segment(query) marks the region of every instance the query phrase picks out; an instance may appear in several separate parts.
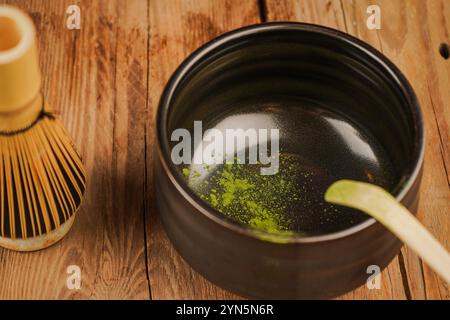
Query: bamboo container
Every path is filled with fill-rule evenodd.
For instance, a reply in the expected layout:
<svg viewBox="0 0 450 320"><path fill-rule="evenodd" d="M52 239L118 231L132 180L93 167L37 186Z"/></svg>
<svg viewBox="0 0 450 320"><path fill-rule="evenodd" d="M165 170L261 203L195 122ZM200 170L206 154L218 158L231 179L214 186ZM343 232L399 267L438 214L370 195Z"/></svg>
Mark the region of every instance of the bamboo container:
<svg viewBox="0 0 450 320"><path fill-rule="evenodd" d="M85 189L86 178L82 162L64 128L50 111L41 94L41 74L39 69L36 33L32 20L20 10L10 6L0 6L0 246L19 251L30 251L37 250L50 246L62 238L69 230L73 223L76 212L80 205Z"/></svg>

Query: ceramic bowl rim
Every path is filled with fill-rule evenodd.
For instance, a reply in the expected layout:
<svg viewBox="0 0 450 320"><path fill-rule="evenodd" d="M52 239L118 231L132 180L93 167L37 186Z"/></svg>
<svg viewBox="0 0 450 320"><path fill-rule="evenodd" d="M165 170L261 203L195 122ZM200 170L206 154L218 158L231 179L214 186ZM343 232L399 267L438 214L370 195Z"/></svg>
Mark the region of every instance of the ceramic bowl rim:
<svg viewBox="0 0 450 320"><path fill-rule="evenodd" d="M165 87L159 102L156 118L156 142L157 154L165 172L179 193L199 212L209 219L234 232L263 241L268 236L276 242L289 243L314 243L335 240L347 237L362 231L377 223L375 219L370 218L358 224L340 231L315 236L273 235L241 224L225 216L213 208L195 194L188 185L182 175L170 159L169 141L167 134L167 121L172 98L178 86L188 72L196 65L216 49L234 40L244 37L264 32L285 30L309 32L316 33L343 41L366 54L371 59L376 61L380 67L384 69L397 84L408 104L412 115L415 132L412 160L408 163L410 172L407 179L395 196L398 201L402 201L418 178L423 163L425 143L425 134L423 118L419 103L413 88L400 70L386 57L376 49L361 40L341 31L327 27L313 24L297 22L270 22L246 26L225 33L207 42L192 53L182 62L172 75Z"/></svg>

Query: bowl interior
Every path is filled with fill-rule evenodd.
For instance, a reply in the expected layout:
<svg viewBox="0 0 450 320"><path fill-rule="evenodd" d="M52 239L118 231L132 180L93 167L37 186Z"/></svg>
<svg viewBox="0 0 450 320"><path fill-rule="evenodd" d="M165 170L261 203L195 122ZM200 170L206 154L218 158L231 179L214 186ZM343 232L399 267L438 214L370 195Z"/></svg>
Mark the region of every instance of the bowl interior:
<svg viewBox="0 0 450 320"><path fill-rule="evenodd" d="M354 210L337 207L324 203L323 194L329 185L339 179L353 179L375 183L397 194L411 172L417 131L410 105L394 74L368 51L343 38L319 31L282 29L251 33L233 38L200 53L202 57L183 75L172 96L167 122L167 138L175 129L185 128L194 133L194 121L202 120L202 131L213 128L224 132L228 129L279 129L279 171L276 175L264 176L258 174L260 165L178 165L180 172L184 172L186 181L195 194L212 208L237 222L270 231L287 231L303 235L320 235L343 230L366 220L367 216ZM241 180L252 187L235 191L230 201L226 183L240 184ZM276 221L259 221L255 215L268 214L276 216ZM199 146L198 141L191 146L193 158ZM247 140L245 150L255 147ZM169 142L172 149L178 142Z"/></svg>

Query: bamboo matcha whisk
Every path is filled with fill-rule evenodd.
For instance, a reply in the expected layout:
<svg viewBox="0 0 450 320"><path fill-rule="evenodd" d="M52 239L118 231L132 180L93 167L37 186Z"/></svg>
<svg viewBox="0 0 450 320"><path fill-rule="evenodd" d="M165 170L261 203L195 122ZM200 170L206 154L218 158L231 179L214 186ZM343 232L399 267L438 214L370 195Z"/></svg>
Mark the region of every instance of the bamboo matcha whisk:
<svg viewBox="0 0 450 320"><path fill-rule="evenodd" d="M30 251L44 248L58 241L69 231L85 190L85 172L80 158L60 122L50 113L40 92L41 78L38 62L37 46L34 25L30 18L20 10L9 6L0 6L0 246L19 251Z"/></svg>

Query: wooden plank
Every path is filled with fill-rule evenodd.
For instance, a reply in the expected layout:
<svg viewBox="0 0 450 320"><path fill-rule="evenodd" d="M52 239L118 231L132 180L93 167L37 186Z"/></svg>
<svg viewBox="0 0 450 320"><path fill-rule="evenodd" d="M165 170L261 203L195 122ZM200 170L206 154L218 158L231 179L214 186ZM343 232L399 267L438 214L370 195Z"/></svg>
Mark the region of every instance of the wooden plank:
<svg viewBox="0 0 450 320"><path fill-rule="evenodd" d="M438 48L441 42L449 43L450 3L444 0L416 1L363 1L339 0L301 1L267 0L268 20L291 20L322 24L345 31L364 40L380 50L392 60L403 71L414 87L421 104L426 124L427 146L424 173L418 217L438 238L446 247L450 247L449 225L450 217L450 196L448 172L450 158L449 154L450 98L449 82L450 76L450 60L444 60L439 54ZM362 287L342 298L406 298L420 299L424 298L449 299L448 286L442 281L407 248L403 248L399 260L395 259L381 276L388 279L388 285L375 295ZM382 19L381 30L370 30L366 27L367 7L374 4L379 5ZM401 269L406 269L403 273L405 290L402 289Z"/></svg>
<svg viewBox="0 0 450 320"><path fill-rule="evenodd" d="M211 1L207 0L193 1L175 0L171 1L157 0L151 0L149 9L150 19L150 54L151 58L150 77L150 95L149 99L150 107L148 134L149 139L148 156L148 179L150 187L152 178L151 167L152 144L154 123L154 115L160 95L165 84L173 71L182 60L186 56L203 43L224 32L245 25L259 22L259 13L256 1ZM152 299L233 299L238 297L213 285L192 270L173 249L162 228L154 207L154 198L149 198L148 234L149 256L149 274L152 291Z"/></svg>
<svg viewBox="0 0 450 320"><path fill-rule="evenodd" d="M8 1L22 8L31 14L37 26L40 46L41 65L44 73L44 94L73 136L85 162L88 174L88 186L85 200L72 229L65 239L49 249L33 253L18 253L0 249L0 298L59 299L113 298L117 299L150 298L146 270L145 247L143 220L144 204L143 192L145 160L144 117L146 105L147 53L147 2L135 0L121 3L106 0L96 1L85 0L76 2L81 8L81 30L66 30L66 8L74 2L69 0L33 1L16 1ZM67 275L66 270L69 265L78 265L81 269L81 290L68 290L66 284Z"/></svg>
<svg viewBox="0 0 450 320"><path fill-rule="evenodd" d="M108 256L112 255L114 259L112 265L105 269L103 273L110 272L113 278L118 277L117 284L114 289L112 298L150 299L150 286L147 276L146 246L144 217L145 211L144 201L145 197L145 132L146 124L148 76L148 2L144 0L128 0L125 2L117 1L118 12L117 27L116 59L113 161L112 199L114 206L106 225L109 234L114 235L108 237L110 247L105 254L105 262L112 260ZM114 24L115 20L110 20L109 24Z"/></svg>

